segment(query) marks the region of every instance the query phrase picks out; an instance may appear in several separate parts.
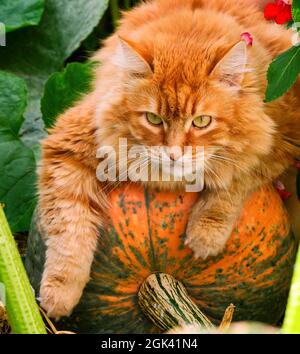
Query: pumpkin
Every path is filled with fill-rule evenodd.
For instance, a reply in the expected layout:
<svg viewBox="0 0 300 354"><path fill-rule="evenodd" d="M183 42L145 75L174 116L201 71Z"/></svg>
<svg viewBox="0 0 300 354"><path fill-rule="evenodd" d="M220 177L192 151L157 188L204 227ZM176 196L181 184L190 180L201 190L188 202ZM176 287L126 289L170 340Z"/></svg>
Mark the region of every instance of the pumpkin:
<svg viewBox="0 0 300 354"><path fill-rule="evenodd" d="M104 230L100 230L99 246L96 252L89 283L86 287L80 303L74 311L71 317L61 323L62 328L87 333L150 333L157 332L188 321L179 321L172 317L172 311L166 311L173 325L167 325L156 323L146 310L152 308L164 309L154 304L160 302L159 291L166 293L177 317L184 305L184 297L194 304L188 307L194 313L194 306L214 324L220 323L226 309L231 303L235 306L234 321L259 321L274 325L281 319L286 305L296 252L296 241L291 232L287 214L278 194L271 186L267 186L253 194L246 202L242 212L223 253L205 260L195 259L191 250L184 246L185 233L189 212L200 195L192 193L172 193L147 190L136 184L126 184L111 192L110 197L111 206L109 226ZM38 292L44 261L43 227L40 225L37 211L29 239L26 265L29 276L34 288ZM168 292L161 281L163 274L169 275L185 287L186 293L183 293L176 284L172 292ZM138 297L139 288L151 290ZM146 286L148 279L155 280L156 285Z"/></svg>

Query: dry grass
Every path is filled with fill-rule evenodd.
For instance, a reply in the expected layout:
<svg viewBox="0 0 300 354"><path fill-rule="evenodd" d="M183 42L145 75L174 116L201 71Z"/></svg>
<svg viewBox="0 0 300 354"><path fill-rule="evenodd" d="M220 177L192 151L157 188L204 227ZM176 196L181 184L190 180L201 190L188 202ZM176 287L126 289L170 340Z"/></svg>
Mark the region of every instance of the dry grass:
<svg viewBox="0 0 300 354"><path fill-rule="evenodd" d="M46 328L49 334L75 334L74 332L66 331L58 331L51 320L49 318L45 312L40 306L39 308L41 313L43 317L46 324Z"/></svg>

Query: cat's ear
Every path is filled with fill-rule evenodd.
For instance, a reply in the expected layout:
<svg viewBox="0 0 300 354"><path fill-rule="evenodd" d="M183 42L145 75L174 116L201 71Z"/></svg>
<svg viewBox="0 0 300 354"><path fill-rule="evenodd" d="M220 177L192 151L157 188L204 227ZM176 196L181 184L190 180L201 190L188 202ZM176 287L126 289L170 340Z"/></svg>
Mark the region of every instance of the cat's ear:
<svg viewBox="0 0 300 354"><path fill-rule="evenodd" d="M247 45L245 41L241 41L230 49L228 53L217 63L216 67L212 70L211 76L221 82L233 88L240 89L244 76L244 74L249 71L247 68L248 55L247 54Z"/></svg>
<svg viewBox="0 0 300 354"><path fill-rule="evenodd" d="M114 64L131 73L138 74L148 74L153 72L150 65L148 62L146 57L138 47L136 44L119 36L118 37L118 42L119 40L117 51L113 59Z"/></svg>

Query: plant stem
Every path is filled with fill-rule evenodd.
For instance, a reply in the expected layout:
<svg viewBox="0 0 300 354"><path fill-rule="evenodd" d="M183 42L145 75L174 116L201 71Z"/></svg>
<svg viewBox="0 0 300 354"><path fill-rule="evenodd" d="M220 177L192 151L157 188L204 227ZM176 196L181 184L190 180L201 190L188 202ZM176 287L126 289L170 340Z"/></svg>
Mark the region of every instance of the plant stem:
<svg viewBox="0 0 300 354"><path fill-rule="evenodd" d="M46 334L46 330L35 299L34 294L27 276L20 254L4 213L2 205L0 205L0 281L4 284L6 292L6 308L10 324L12 328L12 332L16 334Z"/></svg>
<svg viewBox="0 0 300 354"><path fill-rule="evenodd" d="M288 303L282 331L285 334L300 334L300 249L299 249L296 261L294 273L292 281Z"/></svg>
<svg viewBox="0 0 300 354"><path fill-rule="evenodd" d="M118 4L118 0L110 0L110 5L111 15L113 22L114 28L116 28L118 24L118 22L120 18L120 12Z"/></svg>

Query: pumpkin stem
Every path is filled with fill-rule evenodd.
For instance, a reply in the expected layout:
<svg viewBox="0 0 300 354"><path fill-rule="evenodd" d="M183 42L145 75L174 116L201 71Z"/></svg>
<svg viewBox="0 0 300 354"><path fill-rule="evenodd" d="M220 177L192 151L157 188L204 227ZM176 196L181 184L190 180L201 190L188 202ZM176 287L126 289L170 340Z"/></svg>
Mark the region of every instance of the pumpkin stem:
<svg viewBox="0 0 300 354"><path fill-rule="evenodd" d="M139 291L138 296L139 305L146 316L158 327L163 330L169 330L179 326L192 325L196 325L210 329L215 327L211 322L199 309L189 296L183 284L170 275L162 273L156 273L151 275L150 275L142 285Z"/></svg>

